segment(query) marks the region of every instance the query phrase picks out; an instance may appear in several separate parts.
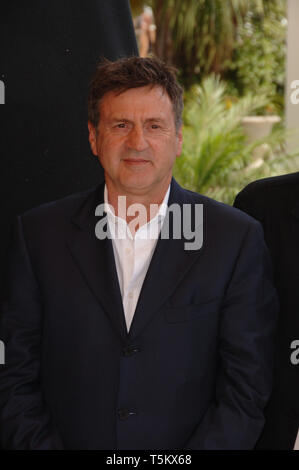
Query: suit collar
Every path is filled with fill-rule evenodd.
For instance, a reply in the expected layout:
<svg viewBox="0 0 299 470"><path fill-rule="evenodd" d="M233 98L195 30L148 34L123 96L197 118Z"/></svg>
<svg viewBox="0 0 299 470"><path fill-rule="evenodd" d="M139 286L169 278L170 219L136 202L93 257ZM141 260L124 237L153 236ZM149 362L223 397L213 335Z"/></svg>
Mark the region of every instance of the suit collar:
<svg viewBox="0 0 299 470"><path fill-rule="evenodd" d="M90 193L72 219L72 227L68 241L68 245L74 260L93 293L103 308L123 342L133 341L140 333L175 290L177 286L189 270L203 250L191 251L185 250L186 238L176 239L172 238L172 234L170 230L170 239L159 238L141 290L139 298L129 333L127 333L123 308L116 267L114 259L112 241L107 238L100 241L95 235L95 225L102 219L95 216L96 205L104 203L104 182ZM183 204L194 203L189 193L180 187L176 181L172 178L168 204L169 207L175 204L181 208Z"/></svg>

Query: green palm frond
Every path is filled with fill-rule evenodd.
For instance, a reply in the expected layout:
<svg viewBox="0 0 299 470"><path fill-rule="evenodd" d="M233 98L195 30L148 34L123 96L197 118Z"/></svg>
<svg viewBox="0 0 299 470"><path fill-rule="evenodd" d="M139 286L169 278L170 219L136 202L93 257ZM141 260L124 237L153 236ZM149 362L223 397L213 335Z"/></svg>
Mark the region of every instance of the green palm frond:
<svg viewBox="0 0 299 470"><path fill-rule="evenodd" d="M282 172L294 171L294 168L299 168L296 158L297 152L293 155L287 155L284 149L286 137L286 132L281 126L276 127L268 136L250 143L247 140L242 123L242 118L254 113L267 104L267 97L249 95L239 99L228 108L225 95L226 86L218 77L210 76L203 81L202 86L194 86L186 96L183 133L184 139L183 154L177 159L174 169L174 175L183 186L195 191L207 194L232 204L233 198L240 189L251 180ZM262 146L266 150L262 161L254 159L254 151Z"/></svg>

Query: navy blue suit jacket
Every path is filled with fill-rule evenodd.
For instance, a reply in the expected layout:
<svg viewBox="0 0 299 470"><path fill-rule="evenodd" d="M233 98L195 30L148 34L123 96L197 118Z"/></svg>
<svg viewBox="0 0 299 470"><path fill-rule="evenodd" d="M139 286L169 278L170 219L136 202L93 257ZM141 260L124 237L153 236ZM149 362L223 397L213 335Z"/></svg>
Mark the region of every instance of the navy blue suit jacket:
<svg viewBox="0 0 299 470"><path fill-rule="evenodd" d="M0 370L1 441L5 449L247 449L254 447L264 425L264 409L271 391L273 358L273 333L276 323L277 301L271 278L271 269L260 223L236 209L183 189L172 179L169 204L203 204L203 246L197 251L184 250L185 239L159 239L142 288L131 327L127 334L111 239L100 240L95 237L95 226L99 219L95 214L95 207L103 201L103 186L41 206L18 217L14 232L5 298L1 316L1 339L5 342L6 362Z"/></svg>

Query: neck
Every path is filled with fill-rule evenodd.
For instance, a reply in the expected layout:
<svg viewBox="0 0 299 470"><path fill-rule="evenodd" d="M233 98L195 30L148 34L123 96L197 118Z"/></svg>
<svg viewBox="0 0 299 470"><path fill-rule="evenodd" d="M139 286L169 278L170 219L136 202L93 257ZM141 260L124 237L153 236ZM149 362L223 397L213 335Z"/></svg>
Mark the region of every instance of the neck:
<svg viewBox="0 0 299 470"><path fill-rule="evenodd" d="M109 204L113 207L115 215L126 220L127 224L138 217L138 227L139 227L150 221L157 213L163 201L169 186L171 179L171 177L155 191L151 191L151 193L145 192L132 192L124 190L118 191L107 181L106 182Z"/></svg>

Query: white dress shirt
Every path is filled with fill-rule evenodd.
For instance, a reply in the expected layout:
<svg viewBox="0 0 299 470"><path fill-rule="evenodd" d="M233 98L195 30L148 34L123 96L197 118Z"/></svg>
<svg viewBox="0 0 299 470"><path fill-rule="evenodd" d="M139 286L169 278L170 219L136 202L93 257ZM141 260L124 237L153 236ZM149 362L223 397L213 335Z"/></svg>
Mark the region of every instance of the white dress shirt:
<svg viewBox="0 0 299 470"><path fill-rule="evenodd" d="M104 195L105 212L107 213L107 218L109 231L112 235L112 241L115 261L123 304L127 329L129 331L133 318L140 293L152 256L154 252L166 213L170 189L170 184L156 215L147 223L138 228L133 236L125 219L115 216L109 205L108 192L105 184Z"/></svg>

